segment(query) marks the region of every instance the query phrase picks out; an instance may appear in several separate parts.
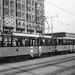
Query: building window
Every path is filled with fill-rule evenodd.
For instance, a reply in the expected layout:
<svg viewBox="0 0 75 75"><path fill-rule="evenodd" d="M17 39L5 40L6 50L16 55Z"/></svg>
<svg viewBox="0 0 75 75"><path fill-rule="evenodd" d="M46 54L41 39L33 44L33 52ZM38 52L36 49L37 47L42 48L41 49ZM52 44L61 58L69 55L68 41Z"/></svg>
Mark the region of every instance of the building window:
<svg viewBox="0 0 75 75"><path fill-rule="evenodd" d="M18 25L21 26L21 22L19 22Z"/></svg>
<svg viewBox="0 0 75 75"><path fill-rule="evenodd" d="M3 11L4 15L5 16L9 16L9 9L8 8L4 8L4 13Z"/></svg>
<svg viewBox="0 0 75 75"><path fill-rule="evenodd" d="M32 15L32 21L35 21L35 17L36 16Z"/></svg>
<svg viewBox="0 0 75 75"><path fill-rule="evenodd" d="M35 12L35 8L33 6L32 8L32 12L34 13Z"/></svg>
<svg viewBox="0 0 75 75"><path fill-rule="evenodd" d="M0 6L0 18L1 16L1 4Z"/></svg>
<svg viewBox="0 0 75 75"><path fill-rule="evenodd" d="M10 3L10 5L13 9L14 7L14 1L11 0Z"/></svg>
<svg viewBox="0 0 75 75"><path fill-rule="evenodd" d="M17 17L21 17L21 12L19 11L17 11L16 14Z"/></svg>
<svg viewBox="0 0 75 75"><path fill-rule="evenodd" d="M19 2L21 2L21 0L16 0Z"/></svg>
<svg viewBox="0 0 75 75"><path fill-rule="evenodd" d="M31 12L31 7L30 8L29 6L28 11Z"/></svg>
<svg viewBox="0 0 75 75"><path fill-rule="evenodd" d="M5 6L9 7L9 0L4 0L4 6L7 7Z"/></svg>
<svg viewBox="0 0 75 75"><path fill-rule="evenodd" d="M12 9L10 9L10 15L14 17L14 10Z"/></svg>
<svg viewBox="0 0 75 75"><path fill-rule="evenodd" d="M28 22L28 12L26 15L26 19Z"/></svg>
<svg viewBox="0 0 75 75"><path fill-rule="evenodd" d="M26 11L28 11L28 6L26 6Z"/></svg>
<svg viewBox="0 0 75 75"><path fill-rule="evenodd" d="M32 6L34 6L34 0L32 0Z"/></svg>
<svg viewBox="0 0 75 75"><path fill-rule="evenodd" d="M16 20L16 24L18 28L19 27L21 26L21 22L18 20Z"/></svg>
<svg viewBox="0 0 75 75"><path fill-rule="evenodd" d="M10 19L10 24L13 25L14 25L14 20L12 19Z"/></svg>
<svg viewBox="0 0 75 75"><path fill-rule="evenodd" d="M25 4L25 0L22 0L22 3Z"/></svg>
<svg viewBox="0 0 75 75"><path fill-rule="evenodd" d="M26 7L26 11L27 11L31 12L31 8L32 7L28 6Z"/></svg>
<svg viewBox="0 0 75 75"><path fill-rule="evenodd" d="M22 11L25 11L25 5L23 3L22 7Z"/></svg>
<svg viewBox="0 0 75 75"><path fill-rule="evenodd" d="M28 20L31 21L31 14L28 14Z"/></svg>
<svg viewBox="0 0 75 75"><path fill-rule="evenodd" d="M22 18L25 19L25 13L22 13Z"/></svg>
<svg viewBox="0 0 75 75"><path fill-rule="evenodd" d="M28 0L28 4L31 5L31 0Z"/></svg>
<svg viewBox="0 0 75 75"><path fill-rule="evenodd" d="M21 4L19 3L17 3L17 8L16 6L17 10L21 10Z"/></svg>
<svg viewBox="0 0 75 75"><path fill-rule="evenodd" d="M25 22L24 23L23 21L22 26L25 27Z"/></svg>

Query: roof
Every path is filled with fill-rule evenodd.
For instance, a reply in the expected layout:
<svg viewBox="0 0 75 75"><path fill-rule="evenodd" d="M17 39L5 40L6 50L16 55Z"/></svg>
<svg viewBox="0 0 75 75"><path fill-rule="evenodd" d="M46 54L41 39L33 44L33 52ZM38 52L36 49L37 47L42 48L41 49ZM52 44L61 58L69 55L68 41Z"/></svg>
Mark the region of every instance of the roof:
<svg viewBox="0 0 75 75"><path fill-rule="evenodd" d="M54 38L55 37L70 37L75 38L75 33L71 33L65 32L59 32L57 33L53 33ZM51 35L49 36L53 35L50 33L44 35Z"/></svg>

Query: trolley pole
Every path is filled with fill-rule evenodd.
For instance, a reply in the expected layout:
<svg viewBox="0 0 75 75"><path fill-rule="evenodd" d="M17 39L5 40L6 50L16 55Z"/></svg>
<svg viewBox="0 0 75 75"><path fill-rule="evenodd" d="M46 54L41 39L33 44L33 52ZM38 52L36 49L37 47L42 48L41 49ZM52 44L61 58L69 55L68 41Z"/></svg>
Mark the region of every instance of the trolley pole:
<svg viewBox="0 0 75 75"><path fill-rule="evenodd" d="M54 15L56 16L52 16L51 19L51 28L52 40L52 44L54 44L54 40L52 39L54 39L53 32L53 19L54 17L58 17L58 15Z"/></svg>
<svg viewBox="0 0 75 75"><path fill-rule="evenodd" d="M53 19L54 17L58 17L58 15L54 15L56 16L52 16L51 19L51 29L52 39L53 37Z"/></svg>

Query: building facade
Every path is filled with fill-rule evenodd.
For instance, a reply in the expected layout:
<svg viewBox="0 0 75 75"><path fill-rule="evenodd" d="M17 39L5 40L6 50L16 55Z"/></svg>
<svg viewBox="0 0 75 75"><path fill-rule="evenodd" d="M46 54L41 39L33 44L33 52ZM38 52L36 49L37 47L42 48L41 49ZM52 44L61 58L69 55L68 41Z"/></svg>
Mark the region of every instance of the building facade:
<svg viewBox="0 0 75 75"><path fill-rule="evenodd" d="M44 17L44 0L0 0L0 29L1 31L6 33L9 32L18 32L22 33L35 34L44 34L45 32L44 19L43 15Z"/></svg>

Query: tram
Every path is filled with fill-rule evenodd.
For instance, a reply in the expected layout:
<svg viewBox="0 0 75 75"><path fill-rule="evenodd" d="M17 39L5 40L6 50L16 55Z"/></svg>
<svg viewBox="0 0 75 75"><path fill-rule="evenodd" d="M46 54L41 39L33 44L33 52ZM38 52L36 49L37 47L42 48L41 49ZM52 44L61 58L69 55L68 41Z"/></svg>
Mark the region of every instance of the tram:
<svg viewBox="0 0 75 75"><path fill-rule="evenodd" d="M55 52L71 52L69 53L74 52L75 52L75 38L69 37L57 37L55 40L55 46L56 44L55 48Z"/></svg>
<svg viewBox="0 0 75 75"><path fill-rule="evenodd" d="M13 57L17 58L18 56L22 56L24 58L36 57L37 55L38 57L41 56L43 54L50 53L48 52L53 52L54 50L51 44L51 37L49 36L43 36L30 34L16 33L11 33L7 34L4 33L0 34L0 58L6 58L11 57L9 58Z"/></svg>
<svg viewBox="0 0 75 75"><path fill-rule="evenodd" d="M27 34L12 32L14 33L1 33L0 31L0 59L3 58L9 58L14 61L14 60L18 60L19 58L24 59L26 59L34 57L39 57L43 56L41 57L50 56L51 54L63 52L67 52L72 53L70 52L75 52L75 38L67 37L60 37L52 38L51 36L45 35L41 35Z"/></svg>

